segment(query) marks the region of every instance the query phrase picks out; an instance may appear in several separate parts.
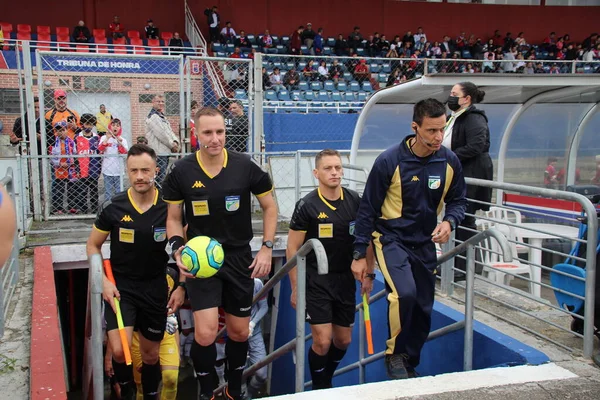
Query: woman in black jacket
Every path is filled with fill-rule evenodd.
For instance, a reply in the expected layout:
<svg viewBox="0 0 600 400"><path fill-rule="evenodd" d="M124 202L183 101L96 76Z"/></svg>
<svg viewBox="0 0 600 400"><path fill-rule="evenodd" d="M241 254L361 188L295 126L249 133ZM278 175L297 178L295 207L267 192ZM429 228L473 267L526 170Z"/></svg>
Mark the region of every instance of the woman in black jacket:
<svg viewBox="0 0 600 400"><path fill-rule="evenodd" d="M489 154L490 142L490 135L487 116L484 111L476 108L474 104L481 102L486 94L471 82L462 82L453 86L447 104L452 113L448 120L444 134L443 145L453 151L458 157L462 164L464 176L474 178L489 180L493 180L493 164ZM491 200L492 190L486 187L467 185L467 191L466 195L468 199L477 201L469 201L467 206L466 213L473 214L479 209L487 211ZM475 217L467 215L456 232L456 239L462 241L466 240L473 236L476 230ZM463 271L467 270L464 259L455 258L455 267ZM456 273L454 279L465 279L464 274ZM478 202L485 202L485 205Z"/></svg>

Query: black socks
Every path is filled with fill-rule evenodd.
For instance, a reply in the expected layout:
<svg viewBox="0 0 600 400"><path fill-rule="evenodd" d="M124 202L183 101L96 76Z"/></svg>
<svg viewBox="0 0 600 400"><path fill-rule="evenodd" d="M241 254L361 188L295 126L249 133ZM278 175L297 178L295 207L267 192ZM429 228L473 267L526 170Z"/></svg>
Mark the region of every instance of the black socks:
<svg viewBox="0 0 600 400"><path fill-rule="evenodd" d="M240 342L235 341L228 337L226 344L225 351L227 362L228 392L233 397L241 395L242 377L247 360L248 348L248 341Z"/></svg>
<svg viewBox="0 0 600 400"><path fill-rule="evenodd" d="M191 347L190 356L193 362L194 367L197 379L200 385L201 393L212 397L213 391L215 388L215 380L216 372L214 367L216 362L217 353L215 344L214 343L208 346L202 346L194 340Z"/></svg>

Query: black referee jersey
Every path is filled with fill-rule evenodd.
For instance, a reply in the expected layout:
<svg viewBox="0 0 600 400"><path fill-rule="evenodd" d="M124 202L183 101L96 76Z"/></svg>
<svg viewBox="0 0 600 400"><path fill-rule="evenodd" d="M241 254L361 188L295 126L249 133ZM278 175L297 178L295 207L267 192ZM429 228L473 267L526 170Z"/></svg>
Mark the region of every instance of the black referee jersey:
<svg viewBox="0 0 600 400"><path fill-rule="evenodd" d="M318 188L308 194L297 203L290 223L290 230L306 232L305 241L314 238L320 240L324 247L328 256L329 272L343 272L350 271L352 257L354 238L355 220L360 202L360 197L358 193L350 189L342 188L339 200L331 201L324 198ZM316 257L312 251L307 257L307 265L313 268L317 268Z"/></svg>
<svg viewBox="0 0 600 400"><path fill-rule="evenodd" d="M165 250L167 242L166 230L167 204L160 200L160 195L157 189L153 204L149 209L142 213L131 196L131 188L115 195L101 206L94 224L94 228L103 233L110 233L111 265L115 276L120 275L130 279L152 279L165 274L167 262L169 257Z"/></svg>
<svg viewBox="0 0 600 400"><path fill-rule="evenodd" d="M198 236L209 236L220 242L225 250L241 249L247 247L253 236L251 217L251 194L260 197L268 194L274 189L269 175L247 155L224 149L223 169L215 176L210 175L205 169L200 161L199 152L187 156L175 163L163 185L163 199L170 204L185 204L185 216L188 226L187 235L189 239Z"/></svg>

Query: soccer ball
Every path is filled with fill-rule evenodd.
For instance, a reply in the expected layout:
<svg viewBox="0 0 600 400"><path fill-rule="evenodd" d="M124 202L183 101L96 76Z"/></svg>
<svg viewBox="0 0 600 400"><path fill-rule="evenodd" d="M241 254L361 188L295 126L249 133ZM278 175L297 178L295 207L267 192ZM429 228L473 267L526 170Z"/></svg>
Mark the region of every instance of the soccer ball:
<svg viewBox="0 0 600 400"><path fill-rule="evenodd" d="M221 244L216 240L206 236L198 236L188 241L181 254L181 261L191 274L198 278L207 278L216 274L223 264L224 260L224 252Z"/></svg>

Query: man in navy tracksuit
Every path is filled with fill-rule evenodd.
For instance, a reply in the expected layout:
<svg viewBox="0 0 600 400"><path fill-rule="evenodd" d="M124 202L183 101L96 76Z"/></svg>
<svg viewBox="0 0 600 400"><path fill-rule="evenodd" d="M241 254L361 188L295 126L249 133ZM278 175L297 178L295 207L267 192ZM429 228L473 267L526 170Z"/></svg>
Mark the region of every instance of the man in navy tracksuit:
<svg viewBox="0 0 600 400"><path fill-rule="evenodd" d="M389 309L388 314L389 335L385 359L388 376L392 379L402 379L415 376L414 368L419 364L421 350L430 331L435 282L436 256L435 243L444 243L448 241L451 232L463 220L466 206L466 187L460 162L455 154L441 145L446 121L445 105L434 99L427 99L416 104L414 108L412 128L415 134L406 137L401 142L382 153L376 160L369 175L356 219L355 239L352 269L356 280L362 280L366 271L366 250L369 242L373 242L377 261L385 279ZM437 218L445 203L446 208L443 222L439 223Z"/></svg>

